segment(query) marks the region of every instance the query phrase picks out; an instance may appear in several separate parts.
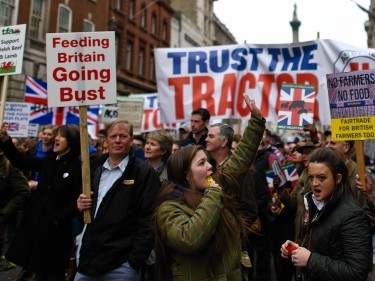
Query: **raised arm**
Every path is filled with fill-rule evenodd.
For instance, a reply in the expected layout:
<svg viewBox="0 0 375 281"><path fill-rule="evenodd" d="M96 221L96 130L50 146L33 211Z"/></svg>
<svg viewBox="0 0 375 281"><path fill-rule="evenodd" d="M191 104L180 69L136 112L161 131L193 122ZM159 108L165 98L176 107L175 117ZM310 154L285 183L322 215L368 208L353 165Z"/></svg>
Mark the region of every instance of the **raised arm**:
<svg viewBox="0 0 375 281"><path fill-rule="evenodd" d="M256 156L259 144L262 138L265 127L265 120L262 115L259 109L256 105L254 100L249 99L249 97L244 93L244 98L246 103L248 107L251 112L251 117L248 122L248 125L245 130L243 136L240 141L237 147L229 159L224 166L228 169L232 176L236 178L246 172L250 167Z"/></svg>

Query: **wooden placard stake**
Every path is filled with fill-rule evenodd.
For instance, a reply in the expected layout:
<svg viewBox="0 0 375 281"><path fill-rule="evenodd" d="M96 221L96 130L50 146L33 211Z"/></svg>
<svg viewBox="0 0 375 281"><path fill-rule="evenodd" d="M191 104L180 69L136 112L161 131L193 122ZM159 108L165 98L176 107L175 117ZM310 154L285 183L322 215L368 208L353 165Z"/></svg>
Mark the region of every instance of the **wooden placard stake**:
<svg viewBox="0 0 375 281"><path fill-rule="evenodd" d="M355 142L355 146L357 165L357 172L359 176L360 181L362 184L363 189L366 189L365 178L365 161L364 156L363 141L359 140L356 140Z"/></svg>
<svg viewBox="0 0 375 281"><path fill-rule="evenodd" d="M1 88L1 96L0 113L0 126L2 125L4 116L5 109L5 105L7 92L8 77L10 76L6 75L4 76L3 77L3 82Z"/></svg>
<svg viewBox="0 0 375 281"><path fill-rule="evenodd" d="M89 141L88 137L87 118L87 106L79 106L80 128L80 141L81 149L82 183L82 188L83 192L89 199L91 196L90 170L89 155ZM84 212L84 223L87 224L91 222L91 210L87 208Z"/></svg>

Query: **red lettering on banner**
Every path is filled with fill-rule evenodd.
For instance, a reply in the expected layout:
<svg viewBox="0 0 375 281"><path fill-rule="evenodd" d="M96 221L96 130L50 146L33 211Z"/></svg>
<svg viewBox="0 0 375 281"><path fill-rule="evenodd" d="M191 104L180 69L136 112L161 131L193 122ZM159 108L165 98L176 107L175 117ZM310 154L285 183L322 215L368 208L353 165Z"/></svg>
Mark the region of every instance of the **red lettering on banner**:
<svg viewBox="0 0 375 281"><path fill-rule="evenodd" d="M158 119L160 108L158 108L154 111L153 120L153 125L155 128L156 129L160 129L162 128L161 124L160 124Z"/></svg>
<svg viewBox="0 0 375 281"><path fill-rule="evenodd" d="M242 77L241 78L239 86L239 90L238 93L242 93L236 96L240 97L237 99L236 108L239 115L243 117L248 115L250 111L249 110L247 106L243 103L243 99L242 94L246 92L246 89L253 89L256 87L256 80L255 76L251 73L248 73ZM249 84L247 88L246 88L246 84Z"/></svg>
<svg viewBox="0 0 375 281"><path fill-rule="evenodd" d="M234 102L236 90L236 76L233 72L233 74L228 74L224 75L223 80L223 84L222 84L220 100L219 102L218 115L225 115L227 109L230 109L232 115L234 112Z"/></svg>
<svg viewBox="0 0 375 281"><path fill-rule="evenodd" d="M215 82L213 78L209 76L199 76L197 77L193 77L193 85L192 89L193 95L193 101L192 108L194 109L202 107L202 101L206 101L206 108L211 114L215 115L215 101L213 97L214 92L215 88Z"/></svg>
<svg viewBox="0 0 375 281"><path fill-rule="evenodd" d="M269 113L269 100L271 92L272 86L275 82L275 78L274 74L260 74L258 80L259 82L263 82L262 93L262 97L261 101L260 110L262 113L263 117L268 117ZM277 102L278 101L278 97L276 101Z"/></svg>
<svg viewBox="0 0 375 281"><path fill-rule="evenodd" d="M144 109L143 127L144 131L145 131L149 130L150 124L149 126L149 121L151 114L153 110L151 109Z"/></svg>
<svg viewBox="0 0 375 281"><path fill-rule="evenodd" d="M146 109L144 110L143 127L144 131L149 131L152 129L161 129L162 127L162 126L159 122L158 118L160 113L160 109L158 108L154 108L156 109Z"/></svg>
<svg viewBox="0 0 375 281"><path fill-rule="evenodd" d="M183 88L185 84L190 84L190 78L188 77L180 77L178 78L169 78L168 81L168 85L174 87L175 99L175 101L176 119L184 119L184 115L183 102L184 92Z"/></svg>
<svg viewBox="0 0 375 281"><path fill-rule="evenodd" d="M315 86L316 97L318 94L318 88L319 82L317 76L312 73L298 73L294 75L284 73L277 75L269 73L261 74L257 77L252 73L247 73L240 78L238 85L238 90L236 90L237 80L237 76L234 72L223 75L222 84L215 87L216 80L210 76L194 76L190 81L190 77L169 78L168 81L170 86L174 87L176 118L178 120L184 120L184 114L183 104L184 96L184 86L192 84L192 94L193 101L192 108L198 108L204 106L203 100L212 116L219 116L226 115L229 108L232 114L241 117L248 116L250 112L243 100L242 93L246 93L248 89L256 89L258 83L262 83L261 92L261 100L260 109L264 117L268 117L270 112L270 106L269 101L273 87L277 88L277 98L275 106L276 114L279 108L279 104L280 90L283 83L294 84L306 84ZM214 90L221 88L217 113L215 110L215 105ZM317 99L315 99L314 112L314 118L318 118L319 114L319 104Z"/></svg>

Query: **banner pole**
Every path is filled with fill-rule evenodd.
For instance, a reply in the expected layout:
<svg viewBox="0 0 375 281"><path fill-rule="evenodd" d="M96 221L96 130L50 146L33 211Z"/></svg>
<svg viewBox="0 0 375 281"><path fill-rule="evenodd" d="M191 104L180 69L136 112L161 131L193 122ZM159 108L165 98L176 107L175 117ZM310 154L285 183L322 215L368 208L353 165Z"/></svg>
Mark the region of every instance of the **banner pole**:
<svg viewBox="0 0 375 281"><path fill-rule="evenodd" d="M4 116L5 109L5 105L7 92L8 77L10 76L6 75L4 76L3 77L3 81L1 89L1 96L0 113L0 126L2 125Z"/></svg>
<svg viewBox="0 0 375 281"><path fill-rule="evenodd" d="M87 106L79 106L80 128L80 143L81 147L82 175L82 190L83 192L89 199L91 196L90 169L89 170L90 165L89 160L89 141L88 137L87 118ZM91 210L87 208L84 212L84 223L87 224L91 222Z"/></svg>

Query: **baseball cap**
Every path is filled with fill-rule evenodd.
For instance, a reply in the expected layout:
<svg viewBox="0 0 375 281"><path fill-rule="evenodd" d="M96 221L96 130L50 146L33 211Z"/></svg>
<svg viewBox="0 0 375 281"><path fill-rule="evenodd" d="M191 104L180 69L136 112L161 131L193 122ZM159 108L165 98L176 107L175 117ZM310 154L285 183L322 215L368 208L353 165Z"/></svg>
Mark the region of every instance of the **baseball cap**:
<svg viewBox="0 0 375 281"><path fill-rule="evenodd" d="M305 142L299 142L296 146L295 150L300 153L303 153L305 149L311 148L315 148L315 146L311 141L307 141Z"/></svg>
<svg viewBox="0 0 375 281"><path fill-rule="evenodd" d="M182 131L183 131L187 133L190 133L191 130L190 129L188 125L189 124L185 124L182 126L177 130Z"/></svg>

